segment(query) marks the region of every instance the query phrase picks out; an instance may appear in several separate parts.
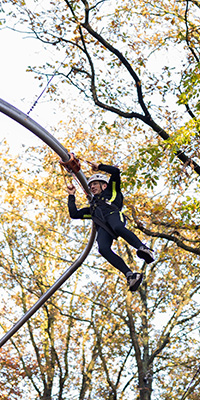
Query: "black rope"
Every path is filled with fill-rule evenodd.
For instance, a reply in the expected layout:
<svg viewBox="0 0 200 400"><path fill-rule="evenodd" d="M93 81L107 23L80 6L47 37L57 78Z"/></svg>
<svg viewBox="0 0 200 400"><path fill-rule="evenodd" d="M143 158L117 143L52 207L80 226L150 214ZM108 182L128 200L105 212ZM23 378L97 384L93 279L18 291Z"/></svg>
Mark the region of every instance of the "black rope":
<svg viewBox="0 0 200 400"><path fill-rule="evenodd" d="M48 87L50 83L54 77L56 73L56 70L55 72L52 76L51 78L47 83L45 87L38 97L37 98L33 104L30 109L27 113L28 116L32 110L33 111L34 108L37 104L40 98L41 98Z"/></svg>
<svg viewBox="0 0 200 400"><path fill-rule="evenodd" d="M35 101L28 112L27 113L28 116L30 113L34 108L37 104L39 100L43 95L51 82L57 73L67 57L67 55L64 60L63 61L63 62L61 62L57 70L55 70L55 71L51 77L48 81L45 87Z"/></svg>
<svg viewBox="0 0 200 400"><path fill-rule="evenodd" d="M187 396L189 390L193 382L200 371L200 364L199 367L193 377L191 381L185 391L181 399L181 400L185 400Z"/></svg>

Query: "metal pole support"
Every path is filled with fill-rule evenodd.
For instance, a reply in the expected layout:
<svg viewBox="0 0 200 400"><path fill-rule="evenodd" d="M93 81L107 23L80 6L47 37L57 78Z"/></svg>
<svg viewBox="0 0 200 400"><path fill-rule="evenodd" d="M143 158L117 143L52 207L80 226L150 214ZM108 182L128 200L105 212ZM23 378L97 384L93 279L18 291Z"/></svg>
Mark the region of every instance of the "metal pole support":
<svg viewBox="0 0 200 400"><path fill-rule="evenodd" d="M96 231L93 223L92 228L89 240L85 248L81 254L78 258L47 291L40 298L24 315L2 338L0 341L0 347L2 347L22 326L61 286L80 266L84 261L89 253L95 240ZM70 158L68 151L60 144L58 140L36 122L29 117L21 111L16 108L0 98L0 111L22 125L29 130L38 137L44 142L53 150L57 153L64 162L68 161ZM87 184L87 180L85 176L81 170L75 174L82 186L85 192L91 197L91 194Z"/></svg>
<svg viewBox="0 0 200 400"><path fill-rule="evenodd" d="M0 111L22 125L30 131L44 142L53 150L57 153L64 162L69 161L70 157L69 153L59 141L55 138L46 130L42 127L36 122L27 115L2 99L0 99ZM91 195L87 184L87 180L81 169L76 175L79 181L88 195Z"/></svg>
<svg viewBox="0 0 200 400"><path fill-rule="evenodd" d="M79 268L89 253L92 247L95 238L96 232L94 228L93 227L90 237L89 241L86 247L82 253L79 257L63 274L39 299L22 317L0 340L0 347L2 347L28 320L50 297L54 294L57 289L59 289L64 282Z"/></svg>

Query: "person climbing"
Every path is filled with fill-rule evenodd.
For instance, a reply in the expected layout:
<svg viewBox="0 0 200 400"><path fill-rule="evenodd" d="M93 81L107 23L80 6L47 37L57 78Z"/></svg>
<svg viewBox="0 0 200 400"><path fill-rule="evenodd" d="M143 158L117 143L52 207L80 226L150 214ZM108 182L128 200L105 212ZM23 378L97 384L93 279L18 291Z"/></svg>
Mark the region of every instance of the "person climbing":
<svg viewBox="0 0 200 400"><path fill-rule="evenodd" d="M126 221L125 217L121 212L123 204L123 196L121 190L121 184L120 171L117 167L103 164L92 163L92 171L95 172L88 180L88 185L92 194L92 199L90 202L90 206L79 209L76 208L75 195L76 190L74 185L67 185L68 199L68 206L70 217L73 219L93 219L97 232L97 240L99 253L113 266L123 273L126 277L130 292L135 292L141 284L143 278L143 274L138 272L132 272L121 257L116 254L111 248L114 239L121 237L138 251L136 253L139 258L144 259L146 263L150 263L154 261L151 250L144 244L140 240L136 235L125 227ZM104 172L111 175L110 178L105 174L100 172Z"/></svg>

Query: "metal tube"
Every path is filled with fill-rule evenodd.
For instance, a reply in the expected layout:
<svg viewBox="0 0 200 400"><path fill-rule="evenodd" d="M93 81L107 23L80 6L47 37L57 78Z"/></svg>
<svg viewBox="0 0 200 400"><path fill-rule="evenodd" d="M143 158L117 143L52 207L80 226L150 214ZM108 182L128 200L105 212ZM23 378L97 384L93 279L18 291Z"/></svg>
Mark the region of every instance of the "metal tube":
<svg viewBox="0 0 200 400"><path fill-rule="evenodd" d="M27 115L2 99L0 99L0 111L11 118L19 123L29 130L44 142L59 155L64 162L68 161L70 158L69 154L62 144L47 131L31 118ZM89 195L91 194L88 187L86 178L81 169L76 175L87 194Z"/></svg>
<svg viewBox="0 0 200 400"><path fill-rule="evenodd" d="M39 299L6 334L1 338L0 343L1 348L22 326L50 297L54 294L56 290L60 288L63 283L77 270L84 261L89 253L95 240L96 232L94 224L92 224L92 228L89 240L85 248L81 254L78 258L47 291ZM58 140L54 137L36 122L28 116L16 108L0 98L0 111L25 127L47 144L50 147L61 157L63 161L68 161L70 157L67 150L60 144ZM79 181L88 195L91 195L90 191L87 184L87 180L85 176L81 170L76 174Z"/></svg>
<svg viewBox="0 0 200 400"><path fill-rule="evenodd" d="M94 226L90 235L89 241L86 247L82 253L79 257L61 276L39 299L22 317L0 340L0 347L2 347L28 320L50 297L54 294L57 289L59 289L64 282L79 268L89 253L93 245L96 233Z"/></svg>

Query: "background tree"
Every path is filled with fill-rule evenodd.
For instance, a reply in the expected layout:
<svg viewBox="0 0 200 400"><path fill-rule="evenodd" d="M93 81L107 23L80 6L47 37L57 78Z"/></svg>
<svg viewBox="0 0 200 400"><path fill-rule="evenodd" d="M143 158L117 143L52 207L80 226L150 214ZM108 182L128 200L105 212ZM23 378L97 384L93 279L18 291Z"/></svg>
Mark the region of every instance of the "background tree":
<svg viewBox="0 0 200 400"><path fill-rule="evenodd" d="M133 296L127 293L126 280L98 256L96 246L82 267L11 340L10 356L19 362L19 379L12 365L4 365L7 376L20 380L16 385L16 391L23 387L21 397L44 399L88 398L111 399L130 399L152 400L160 397L181 399L185 388L196 370L199 350L196 335L199 317L197 304L199 287L199 263L194 255L199 246L198 209L194 206L192 222L187 202L179 202L179 198L185 198L193 183L182 181L182 193L178 195L175 180L171 175L171 166L164 158L158 172L165 178L164 191L156 193L145 176L150 166L145 164L140 172L134 174L132 184L126 174L127 164L133 164L135 153L131 155L127 152L127 157L123 162L123 190L125 197L126 212L131 219L130 228L134 230L156 250L156 262L149 266L141 262L140 267L143 271L145 279L140 291ZM66 192L57 158L47 149L32 149L19 162L4 155L1 159L3 202L1 250L1 282L4 292L3 322L1 326L5 331L41 296L84 247L90 224L79 224L70 221L66 212ZM117 160L123 132L117 127L105 125L101 130L106 146L97 148L98 138L95 124L90 134L78 128L79 120L63 126L64 131L68 130L68 136L63 143L67 148L74 143L77 155L79 138L82 138L80 153L91 158L95 156L108 162ZM138 261L129 247L119 239L115 247L134 269L138 269ZM198 392L198 379L191 394L193 400ZM82 162L82 167L86 175L90 172L86 163ZM187 243L188 249L180 246L182 242ZM127 144L131 137L131 132L127 133ZM82 194L77 204L83 204ZM143 144L138 145L138 151L142 151ZM153 235L152 228L157 229L157 235ZM190 205L195 201L195 190Z"/></svg>
<svg viewBox="0 0 200 400"><path fill-rule="evenodd" d="M199 287L199 222L198 177L188 167L189 163L197 171L199 136L198 69L199 33L196 18L197 2L127 2L114 6L109 2L91 3L75 1L50 3L48 9L42 10L38 2L28 8L24 2L12 3L12 10L22 23L46 45L52 45L56 55L63 51L67 57L59 70L60 84L52 84L49 88L50 98L65 101L67 95L62 89L59 97L57 88L69 83L87 98L88 120L83 120L84 103L79 106L74 118L60 124L55 133L69 149L73 148L75 154L86 159L119 164L123 172L123 188L130 227L156 250L156 262L150 266L139 264L144 273L144 282L139 292L133 297L128 296L124 279L97 255L95 248L84 267L13 339L11 356L18 359L24 381L16 382L17 390L22 384L30 398L72 398L129 399L154 400L161 397L165 399L181 399L185 388L196 371L199 349L196 335L199 318L197 303ZM66 220L65 192L63 188L63 179L57 167L57 160L46 150L40 152L34 167L25 173L16 161L2 155L2 165L7 173L2 181L4 207L2 220L1 267L5 306L2 326L5 331L10 325L8 318L13 322L47 289L67 265L77 256L85 242L89 227ZM134 269L138 268L134 255L123 242L117 241L116 248ZM57 70L57 62L40 68L28 68L43 76ZM171 51L171 43L174 49L181 50L182 59L167 63L166 51ZM157 52L156 61L161 61L161 67L154 72L150 63ZM198 378L191 389L191 400L198 397ZM12 365L4 365L5 370L16 380ZM174 156L177 152L185 165L180 164ZM29 186L22 184L21 175L25 176ZM35 154L36 149L30 149L27 155ZM92 106L91 95L97 107ZM83 162L84 172L89 172ZM154 130L162 137L154 136ZM7 10L8 2L2 6ZM174 101L178 97L178 106Z"/></svg>
<svg viewBox="0 0 200 400"><path fill-rule="evenodd" d="M81 0L71 2L66 0L65 2L51 2L48 9L43 10L39 4L27 7L25 2L17 4L13 2L15 8L14 12L19 11L20 19L19 23L27 23L27 29L31 30L45 45L53 45L56 50L64 50L67 57L58 73L61 77L61 83L69 83L77 87L79 91L92 98L97 106L129 120L135 119L141 121L167 141L173 132L171 154L176 154L186 165L190 164L199 173L199 167L196 163L198 155L194 149L198 146L199 126L198 122L199 104L198 96L199 90L199 30L198 21L199 3L195 1L176 2L156 1L149 3L133 0L127 4L123 2L116 6L107 1L97 2L89 2ZM183 115L186 123L192 117L189 128L190 132L188 143L188 135L183 128L179 134L179 129L182 125ZM50 66L48 62L42 69L39 78L49 72ZM171 49L173 45L173 61L168 61L166 55ZM178 111L177 104L184 104L188 114L187 119L183 107ZM56 93L56 85L51 85L49 90L55 97ZM156 72L152 71L155 66L155 61L159 66ZM162 63L162 55L166 56Z"/></svg>

